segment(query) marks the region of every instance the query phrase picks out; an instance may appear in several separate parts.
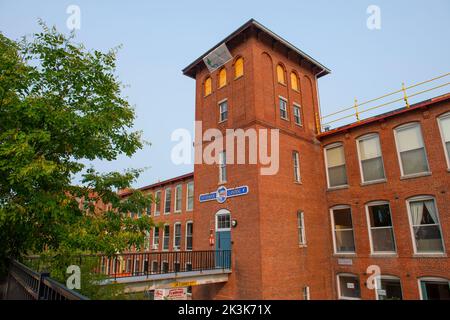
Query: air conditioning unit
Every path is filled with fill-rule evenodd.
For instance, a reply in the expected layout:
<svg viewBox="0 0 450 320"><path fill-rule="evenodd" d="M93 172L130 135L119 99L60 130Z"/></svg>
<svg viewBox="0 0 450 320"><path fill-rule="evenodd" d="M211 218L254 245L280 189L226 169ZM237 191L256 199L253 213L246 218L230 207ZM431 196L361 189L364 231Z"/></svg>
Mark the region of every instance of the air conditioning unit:
<svg viewBox="0 0 450 320"><path fill-rule="evenodd" d="M153 249L151 250L158 250L159 245L157 244L152 244L151 248Z"/></svg>

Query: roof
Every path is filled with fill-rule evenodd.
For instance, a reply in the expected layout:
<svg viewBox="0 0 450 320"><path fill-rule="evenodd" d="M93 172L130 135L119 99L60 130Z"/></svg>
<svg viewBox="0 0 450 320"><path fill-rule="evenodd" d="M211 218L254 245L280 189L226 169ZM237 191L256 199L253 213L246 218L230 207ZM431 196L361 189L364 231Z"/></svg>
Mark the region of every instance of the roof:
<svg viewBox="0 0 450 320"><path fill-rule="evenodd" d="M179 181L181 181L187 179L193 178L194 174L195 173L191 172L176 177L161 181L142 187L136 190L143 191L150 189L153 189L159 187ZM119 191L119 195L123 197L127 196L132 194L133 191L129 189Z"/></svg>
<svg viewBox="0 0 450 320"><path fill-rule="evenodd" d="M320 77L324 75L328 74L332 71L326 67L310 56L289 42L273 32L257 21L253 19L251 19L244 24L217 44L202 55L182 70L183 74L195 79L195 68L198 64L203 62L203 58L222 44L230 41L235 38L245 30L252 26L265 33L281 43L288 48L298 54L302 57L321 69L317 76Z"/></svg>
<svg viewBox="0 0 450 320"><path fill-rule="evenodd" d="M400 108L387 112L365 119L358 122L352 123L347 125L341 126L331 130L323 132L317 136L319 139L325 137L350 130L350 129L358 127L365 125L385 119L397 116L405 113L414 111L421 108L430 106L439 102L450 100L450 92L442 95L425 100L411 105L409 108L405 107Z"/></svg>

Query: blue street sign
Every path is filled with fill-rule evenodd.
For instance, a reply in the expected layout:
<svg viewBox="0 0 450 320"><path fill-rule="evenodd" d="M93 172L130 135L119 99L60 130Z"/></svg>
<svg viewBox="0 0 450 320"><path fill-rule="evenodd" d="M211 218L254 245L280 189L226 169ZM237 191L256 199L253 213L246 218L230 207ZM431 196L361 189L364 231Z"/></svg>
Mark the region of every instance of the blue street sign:
<svg viewBox="0 0 450 320"><path fill-rule="evenodd" d="M228 189L224 186L220 186L217 190L217 191L200 195L199 197L199 201L202 202L210 201L215 200L220 203L224 203L225 202L227 198L239 196L247 194L249 190L248 186L242 186L234 188Z"/></svg>

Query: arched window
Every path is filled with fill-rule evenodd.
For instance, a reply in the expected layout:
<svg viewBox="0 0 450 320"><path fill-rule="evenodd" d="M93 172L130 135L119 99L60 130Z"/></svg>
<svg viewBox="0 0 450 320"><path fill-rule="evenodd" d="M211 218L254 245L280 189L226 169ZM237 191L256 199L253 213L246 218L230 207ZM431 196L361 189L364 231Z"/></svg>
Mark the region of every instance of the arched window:
<svg viewBox="0 0 450 320"><path fill-rule="evenodd" d="M239 77L243 76L244 72L244 61L242 57L241 57L237 59L235 63L235 78L239 78Z"/></svg>
<svg viewBox="0 0 450 320"><path fill-rule="evenodd" d="M280 65L277 65L277 70L276 68L277 74L277 78L278 82L284 84L286 83L285 78L285 72L284 68Z"/></svg>
<svg viewBox="0 0 450 320"><path fill-rule="evenodd" d="M226 85L227 77L226 73L226 69L224 68L222 68L219 72L219 88L220 88Z"/></svg>
<svg viewBox="0 0 450 320"><path fill-rule="evenodd" d="M211 78L209 77L205 80L204 87L204 95L206 96L210 94L211 94L212 90L212 85Z"/></svg>
<svg viewBox="0 0 450 320"><path fill-rule="evenodd" d="M299 91L298 80L298 79L297 75L293 72L292 71L290 76L291 80L291 88L294 90Z"/></svg>

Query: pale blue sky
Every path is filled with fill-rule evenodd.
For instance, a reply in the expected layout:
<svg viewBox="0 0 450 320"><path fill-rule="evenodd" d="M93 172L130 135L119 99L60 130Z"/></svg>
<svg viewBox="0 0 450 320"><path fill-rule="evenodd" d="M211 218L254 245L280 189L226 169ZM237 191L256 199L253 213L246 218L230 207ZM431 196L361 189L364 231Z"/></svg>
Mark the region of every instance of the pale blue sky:
<svg viewBox="0 0 450 320"><path fill-rule="evenodd" d="M111 163L95 162L95 167L101 171L148 167L135 186L150 184L159 179L165 179L193 170L191 165L175 166L170 159L170 152L174 144L169 138L175 128L193 129L194 113L194 80L182 75L181 70L191 62L250 18L254 18L307 53L332 70L331 74L320 79L319 84L321 107L324 114L351 105L355 97L363 101L399 88L402 81L412 84L450 71L450 0L410 1L403 0L391 1L380 0L302 1L175 1L48 1L0 0L0 32L13 39L39 30L36 18L41 18L49 25L56 25L59 30L66 32L67 6L73 4L81 8L81 29L77 33L77 41L83 42L87 47L105 50L120 44L124 45L118 56L118 74L121 80L130 86L124 92L136 109L137 117L134 129L144 130L144 138L152 142L152 146L144 149L131 158L123 157ZM366 27L367 7L372 4L381 7L381 30L370 30Z"/></svg>

